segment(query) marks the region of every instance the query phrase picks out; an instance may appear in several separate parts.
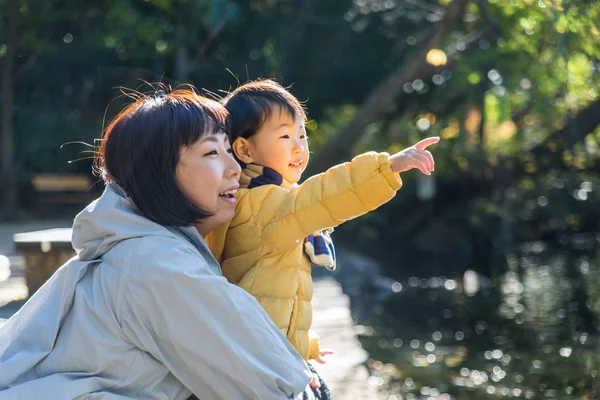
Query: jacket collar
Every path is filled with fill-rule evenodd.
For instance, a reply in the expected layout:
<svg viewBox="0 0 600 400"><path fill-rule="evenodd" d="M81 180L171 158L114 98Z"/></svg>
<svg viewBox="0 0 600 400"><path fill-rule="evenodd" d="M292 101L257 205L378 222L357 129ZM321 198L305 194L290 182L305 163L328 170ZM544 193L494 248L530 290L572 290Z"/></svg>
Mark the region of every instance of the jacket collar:
<svg viewBox="0 0 600 400"><path fill-rule="evenodd" d="M240 187L245 188L252 189L252 188L264 185L275 185L290 189L298 185L289 182L283 178L283 176L271 168L252 163L243 165L243 167L240 178Z"/></svg>

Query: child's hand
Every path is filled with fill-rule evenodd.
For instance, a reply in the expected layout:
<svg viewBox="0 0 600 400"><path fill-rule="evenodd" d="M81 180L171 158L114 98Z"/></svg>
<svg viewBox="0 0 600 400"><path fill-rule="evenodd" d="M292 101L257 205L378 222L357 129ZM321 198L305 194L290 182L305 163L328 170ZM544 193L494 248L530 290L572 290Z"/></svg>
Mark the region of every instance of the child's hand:
<svg viewBox="0 0 600 400"><path fill-rule="evenodd" d="M314 360L321 364L325 364L326 362L326 360L322 357L324 356L333 354L335 354L331 351L323 350L325 351L319 351L318 355L314 358Z"/></svg>
<svg viewBox="0 0 600 400"><path fill-rule="evenodd" d="M327 360L323 359L324 356L333 354L335 354L331 351L323 350L325 351L319 351L318 355L313 359L321 364L325 364ZM310 384L311 387L317 389L321 387L318 377L315 373L314 374L313 372L312 377Z"/></svg>
<svg viewBox="0 0 600 400"><path fill-rule="evenodd" d="M425 148L440 141L440 137L430 137L420 141L414 145L390 156L389 161L393 172L398 173L406 171L417 167L424 175L431 175L431 173L434 169L435 164L432 154Z"/></svg>
<svg viewBox="0 0 600 400"><path fill-rule="evenodd" d="M310 383L310 386L315 389L317 389L321 387L318 377L316 373L312 373L312 379Z"/></svg>

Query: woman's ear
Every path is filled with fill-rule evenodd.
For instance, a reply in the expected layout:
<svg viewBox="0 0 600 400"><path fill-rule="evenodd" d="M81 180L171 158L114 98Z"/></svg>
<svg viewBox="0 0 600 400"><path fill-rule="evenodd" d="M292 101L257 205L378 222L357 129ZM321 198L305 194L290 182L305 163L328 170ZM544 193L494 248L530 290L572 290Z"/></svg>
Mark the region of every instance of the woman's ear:
<svg viewBox="0 0 600 400"><path fill-rule="evenodd" d="M239 137L233 142L232 147L234 153L237 158L244 163L248 164L252 163L253 159L251 152L249 140L245 138Z"/></svg>

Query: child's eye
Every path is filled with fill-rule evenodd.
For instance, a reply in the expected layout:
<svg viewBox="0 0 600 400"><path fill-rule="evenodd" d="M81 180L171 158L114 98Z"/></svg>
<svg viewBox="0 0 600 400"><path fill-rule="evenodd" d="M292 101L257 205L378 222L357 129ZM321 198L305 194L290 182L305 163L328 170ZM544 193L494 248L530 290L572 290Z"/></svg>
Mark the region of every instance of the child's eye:
<svg viewBox="0 0 600 400"><path fill-rule="evenodd" d="M233 154L233 150L234 149L230 148L228 150L227 148L227 152L230 154Z"/></svg>
<svg viewBox="0 0 600 400"><path fill-rule="evenodd" d="M218 154L216 150L213 150L205 154L205 156L217 155Z"/></svg>
<svg viewBox="0 0 600 400"><path fill-rule="evenodd" d="M291 137L288 135L284 135L279 138L289 139Z"/></svg>

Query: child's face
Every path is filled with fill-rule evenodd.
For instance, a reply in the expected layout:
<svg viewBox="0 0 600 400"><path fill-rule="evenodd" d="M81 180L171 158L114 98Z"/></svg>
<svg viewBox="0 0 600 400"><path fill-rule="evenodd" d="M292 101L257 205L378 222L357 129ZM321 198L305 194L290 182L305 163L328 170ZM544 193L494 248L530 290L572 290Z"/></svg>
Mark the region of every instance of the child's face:
<svg viewBox="0 0 600 400"><path fill-rule="evenodd" d="M253 135L247 142L248 147L249 161L272 169L279 173L284 179L291 183L296 183L300 180L302 173L305 169L309 159L309 153L307 137L303 120L294 120L291 116L284 112L275 111L265 122L258 132ZM239 158L244 162L248 163L245 159Z"/></svg>

